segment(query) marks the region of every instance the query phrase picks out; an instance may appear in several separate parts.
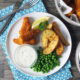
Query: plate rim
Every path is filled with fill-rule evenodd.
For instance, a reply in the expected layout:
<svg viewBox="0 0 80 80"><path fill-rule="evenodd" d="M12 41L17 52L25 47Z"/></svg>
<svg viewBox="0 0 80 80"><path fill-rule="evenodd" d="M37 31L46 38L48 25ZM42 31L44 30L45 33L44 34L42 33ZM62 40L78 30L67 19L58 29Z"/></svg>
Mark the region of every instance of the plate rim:
<svg viewBox="0 0 80 80"><path fill-rule="evenodd" d="M16 21L14 23L9 30L7 35L6 42L6 50L9 58L12 63L16 68L18 70L21 72L30 76L37 77L45 77L55 73L59 71L67 62L71 54L72 46L72 39L69 31L65 24L57 17L56 16L49 13L43 12L32 12L28 14L26 14L21 17ZM64 26L64 28L65 26L68 32L69 32L70 40L71 44L70 45L71 47L69 55L67 60L66 61L58 70L54 71L54 73L49 73L51 74L46 73L48 74L41 76L35 76L31 74L28 74L28 73L21 70L22 69L17 68L13 61L11 59L9 55L7 46L8 42L7 44L8 38L10 31L15 24L21 19L27 16L28 15L33 14L34 13L39 13L40 15L40 13L44 14L48 14L56 18L61 21Z"/></svg>

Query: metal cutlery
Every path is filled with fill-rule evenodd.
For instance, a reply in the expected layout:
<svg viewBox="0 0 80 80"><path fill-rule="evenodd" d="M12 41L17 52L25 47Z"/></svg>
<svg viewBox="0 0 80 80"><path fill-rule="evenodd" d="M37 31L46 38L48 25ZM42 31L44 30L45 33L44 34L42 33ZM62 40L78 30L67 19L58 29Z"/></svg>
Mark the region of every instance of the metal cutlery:
<svg viewBox="0 0 80 80"><path fill-rule="evenodd" d="M0 36L2 33L9 24L13 17L14 17L15 13L11 15L10 15L7 20L4 24L2 28L1 30L0 28ZM17 1L15 4L14 9L13 7L13 11L19 8L22 2Z"/></svg>
<svg viewBox="0 0 80 80"><path fill-rule="evenodd" d="M13 12L6 16L0 19L1 20L5 19L4 18L8 17L8 18L2 29L0 31L0 36L2 34L5 29L9 24L12 19L17 11L19 11L23 9L28 9L32 7L40 1L38 0L31 0L28 2L21 8L17 7L19 8L13 10ZM18 4L17 2L16 5ZM16 6L15 5L15 7L16 7Z"/></svg>
<svg viewBox="0 0 80 80"><path fill-rule="evenodd" d="M1 18L0 17L0 21L1 21L10 16L10 15L15 13L23 9L28 9L32 7L40 1L38 0L31 0L24 5L24 6L13 11L9 14L8 15Z"/></svg>

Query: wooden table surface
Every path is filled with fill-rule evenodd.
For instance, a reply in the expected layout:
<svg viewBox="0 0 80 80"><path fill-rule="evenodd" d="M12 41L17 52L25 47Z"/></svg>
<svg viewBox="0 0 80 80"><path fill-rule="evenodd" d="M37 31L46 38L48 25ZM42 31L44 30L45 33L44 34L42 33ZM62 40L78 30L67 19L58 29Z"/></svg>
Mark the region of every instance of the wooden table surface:
<svg viewBox="0 0 80 80"><path fill-rule="evenodd" d="M80 80L80 75L76 67L75 60L75 52L77 45L80 40L80 28L75 26L71 25L62 19L58 13L56 9L54 4L54 0L43 0L43 2L48 12L56 16L62 20L69 30L72 38L72 42L73 46L72 47L72 51L70 57L71 62L72 66L71 70L73 77L72 79L68 79L71 80ZM8 64L4 55L4 53L2 49L1 44L0 45L0 80L14 80L13 76ZM0 9L1 9L8 6L13 4L17 1L23 1L21 0L0 0Z"/></svg>

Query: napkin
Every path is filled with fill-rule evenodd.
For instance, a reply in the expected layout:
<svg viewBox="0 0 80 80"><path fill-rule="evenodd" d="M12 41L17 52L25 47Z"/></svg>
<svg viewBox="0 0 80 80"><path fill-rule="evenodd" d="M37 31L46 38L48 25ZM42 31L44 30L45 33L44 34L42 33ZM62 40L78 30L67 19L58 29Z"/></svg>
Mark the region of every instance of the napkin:
<svg viewBox="0 0 80 80"><path fill-rule="evenodd" d="M6 57L8 61L10 67L14 76L14 79L17 80L66 80L72 77L71 73L69 69L71 66L71 64L69 60L64 67L57 72L51 75L44 77L36 77L30 76L21 72L14 67L8 56L8 54L6 50L6 41L7 35L9 31L9 30L11 27L15 22L17 20L24 15L32 12L47 12L44 6L42 1L40 0L38 4L37 4L33 7L29 9L25 9L18 12L17 12L9 25L2 35L0 37L0 41L3 49ZM10 6L4 9L0 10L0 14L1 12L0 17L4 16L8 14L12 11L14 5ZM0 29L1 29L6 20L6 18L4 21L0 22ZM26 3L30 0L24 0L21 6L21 7Z"/></svg>

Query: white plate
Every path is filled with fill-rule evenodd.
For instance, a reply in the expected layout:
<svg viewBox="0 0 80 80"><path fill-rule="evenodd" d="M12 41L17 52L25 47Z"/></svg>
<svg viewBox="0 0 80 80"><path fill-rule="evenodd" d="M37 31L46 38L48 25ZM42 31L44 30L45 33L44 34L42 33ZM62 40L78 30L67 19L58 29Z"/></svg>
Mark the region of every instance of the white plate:
<svg viewBox="0 0 80 80"><path fill-rule="evenodd" d="M70 55L72 45L71 41L71 37L68 30L65 25L64 25L62 21L61 21L56 17L48 13L38 12L35 12L28 14L22 17L18 20L17 21L16 23L15 21L15 25L14 23L10 30L7 37L6 44L8 54L13 64L17 69L26 74L33 76L39 76L40 77L49 75L56 72L62 68L67 61ZM13 39L18 37L19 35L19 31L22 25L23 19L24 17L28 16L30 19L31 23L35 20L42 16L47 16L51 17L50 21L48 22L50 23L54 21L57 23L61 31L67 40L70 44L70 46L66 47L64 47L64 51L60 60L60 66L59 66L55 68L49 72L44 74L40 72L34 72L32 69L28 68L22 68L16 65L14 61L13 62L13 57L12 57L16 48L16 47L20 46L16 44L13 42Z"/></svg>

